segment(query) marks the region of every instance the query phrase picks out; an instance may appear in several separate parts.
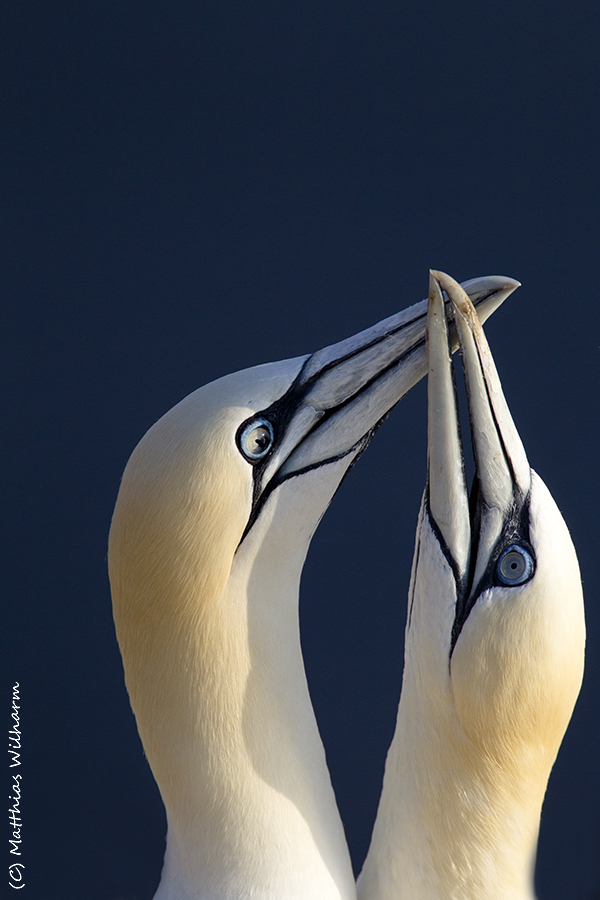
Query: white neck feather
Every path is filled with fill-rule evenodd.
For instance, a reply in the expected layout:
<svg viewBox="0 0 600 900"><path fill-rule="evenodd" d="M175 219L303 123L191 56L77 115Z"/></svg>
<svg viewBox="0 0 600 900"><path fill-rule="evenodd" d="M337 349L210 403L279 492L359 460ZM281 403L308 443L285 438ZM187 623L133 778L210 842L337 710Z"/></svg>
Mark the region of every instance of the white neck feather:
<svg viewBox="0 0 600 900"><path fill-rule="evenodd" d="M298 595L301 570L315 523L322 505L325 492L336 489L331 478L300 502L294 478L275 493L236 552L246 510L237 501L228 506L227 489L235 478L235 468L227 482L215 471L221 503L208 506L208 518L186 498L200 493L187 487L196 478L211 479L205 462L200 468L183 453L180 471L175 449L170 444L163 482L156 474L160 467L153 449L159 440L154 435L146 463L142 446L126 471L111 530L110 566L115 618L129 692L144 747L167 809L168 833L164 870L155 900L353 900L355 887L347 848L306 683L299 638ZM217 522L213 509L231 510ZM287 526L279 527L271 521L276 513Z"/></svg>
<svg viewBox="0 0 600 900"><path fill-rule="evenodd" d="M281 542L262 543L258 527L256 536L241 546L213 623L204 622L204 632L193 664L198 674L191 681L204 687L190 698L186 724L179 722L180 732L189 734L168 760L169 771L178 775L177 782L161 788L168 812L169 834L163 881L155 900L179 900L183 898L291 900L351 900L355 891L345 840L307 687L300 645L298 618L299 581L305 550L294 557L287 535L280 533ZM268 510L259 528L268 529ZM211 640L211 625L218 633ZM276 561L286 559L285 569Z"/></svg>
<svg viewBox="0 0 600 900"><path fill-rule="evenodd" d="M406 672L395 737L388 756L383 791L369 854L357 886L360 900L497 900L533 900L531 887L540 812L547 779L547 768L539 773L539 761L533 761L530 769L516 785L508 773L501 772L495 759L479 755L454 719L436 704L426 704L412 672Z"/></svg>

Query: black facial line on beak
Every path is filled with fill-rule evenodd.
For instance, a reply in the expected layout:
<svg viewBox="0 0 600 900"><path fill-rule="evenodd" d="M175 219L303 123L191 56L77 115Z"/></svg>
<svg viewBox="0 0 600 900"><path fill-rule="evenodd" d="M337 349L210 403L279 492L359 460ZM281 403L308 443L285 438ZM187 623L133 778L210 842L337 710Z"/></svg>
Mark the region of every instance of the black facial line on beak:
<svg viewBox="0 0 600 900"><path fill-rule="evenodd" d="M300 468L283 476L274 474L266 486L262 489L262 477L270 458L283 441L286 429L294 414L314 383L327 371L380 342L384 338L379 338L370 343L363 345L354 352L329 363L302 383L302 375L312 356L305 361L300 372L286 393L269 407L254 414L239 427L238 433L253 419L263 417L269 420L274 427L275 439L271 451L253 466L253 494L251 512L241 540L240 545L252 527L271 493L284 481L325 465L333 463L358 450L355 457L344 476L344 479L396 404L392 405L352 446L339 453ZM294 448L298 449L304 441L331 418L353 402L397 366L404 362L426 342L424 337L368 380L354 393L335 406L323 411L323 415L313 425ZM386 333L386 337L401 329L396 329ZM420 316L411 321L416 321Z"/></svg>
<svg viewBox="0 0 600 900"><path fill-rule="evenodd" d="M429 497L427 488L425 507L431 529L436 537L443 555L451 569L455 584L456 595L455 616L452 627L449 657L449 666L460 633L478 599L482 593L498 583L494 576L496 564L503 550L512 543L518 543L527 548L531 555L535 560L535 552L529 540L530 507L530 491L524 499L518 490L514 491L511 507L505 519L501 533L490 556L485 572L474 589L473 580L476 560L477 534L473 528L469 570L461 575L459 568L429 508ZM473 503L470 498L470 509L480 503L478 483L475 477L472 490ZM411 618L412 602L409 612L409 628ZM472 509L470 520L474 521Z"/></svg>
<svg viewBox="0 0 600 900"><path fill-rule="evenodd" d="M530 491L524 499L520 491L515 489L510 510L506 516L501 533L490 556L487 567L478 584L474 587L472 580L475 566L472 554L469 576L462 591L457 590L456 612L451 634L449 661L451 660L454 649L463 627L478 599L487 589L500 584L494 574L497 562L504 549L511 544L518 543L526 548L535 560L535 553L529 540L530 506ZM474 483L474 493L478 494L478 486ZM475 536L473 543L474 552L477 545Z"/></svg>
<svg viewBox="0 0 600 900"><path fill-rule="evenodd" d="M491 399L489 387L481 357L479 345L475 342L476 349L483 377L489 407L513 486L511 506L506 515L501 533L490 555L487 567L478 584L474 584L482 509L485 505L477 475L477 443L472 439L472 445L475 462L475 474L469 498L469 513L471 532L471 549L468 570L462 574L429 507L429 482L426 487L425 508L429 523L454 577L456 594L455 618L452 626L449 656L449 665L460 633L472 609L483 592L498 583L494 578L495 564L506 546L518 542L526 547L535 559L535 554L529 539L529 521L530 489L526 495L519 489L514 468L503 437ZM461 435L460 420L458 420L458 430L464 467L464 446ZM474 430L470 404L469 416L471 435ZM453 383L456 397L456 383L454 371L452 366ZM412 609L412 604L409 613L409 628ZM456 407L458 419L458 402Z"/></svg>
<svg viewBox="0 0 600 900"><path fill-rule="evenodd" d="M475 347L481 370L485 387L488 404L494 424L502 449L505 462L509 470L513 486L513 493L516 497L518 491L517 484L517 478L513 463L507 449L503 434L498 422L491 396L485 369L481 355L479 344L475 340ZM476 473L477 471L477 443L472 440L472 445L475 462ZM474 430L471 412L471 407L469 403L468 405L470 426L472 435Z"/></svg>

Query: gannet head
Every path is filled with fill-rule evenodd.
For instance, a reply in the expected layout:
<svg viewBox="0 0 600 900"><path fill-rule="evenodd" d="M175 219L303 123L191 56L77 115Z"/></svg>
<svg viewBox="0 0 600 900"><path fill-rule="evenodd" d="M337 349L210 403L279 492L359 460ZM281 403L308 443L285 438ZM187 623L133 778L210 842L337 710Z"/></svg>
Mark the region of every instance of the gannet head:
<svg viewBox="0 0 600 900"><path fill-rule="evenodd" d="M310 539L334 492L391 408L426 371L425 334L426 306L423 302L355 336L313 354L231 374L190 394L157 422L139 443L126 467L113 518L109 544L109 565L115 622L132 706L147 756L167 809L169 836L160 897L223 896L350 897L354 890L349 859L306 686L298 630L298 592L300 575ZM484 318L518 285L510 279L494 277L466 283Z"/></svg>
<svg viewBox="0 0 600 900"><path fill-rule="evenodd" d="M401 794L387 785L386 815L398 816L397 803L414 812L413 837L403 864L421 886L414 896L437 897L442 889L462 898L532 898L533 866L541 806L548 777L579 692L583 672L584 624L581 584L575 550L559 510L541 479L532 471L506 403L486 338L467 296L449 276L433 272L428 317L428 477L419 519L409 597L403 689L396 738L396 777L401 781L400 766L408 768ZM476 475L469 499L448 343L446 315L440 285L451 298L462 355ZM412 828L408 811L399 830ZM406 860L419 858L420 874Z"/></svg>
<svg viewBox="0 0 600 900"><path fill-rule="evenodd" d="M581 583L575 550L563 518L542 480L532 471L505 400L484 332L464 291L447 276L433 272L428 323L429 385L428 478L417 550L438 554L439 564L434 567L415 559L415 594L421 579L427 577L429 602L444 610L443 667L460 726L480 750L506 765L533 754L550 771L582 681L584 629ZM451 373L445 315L439 283L451 297L462 353L476 475L468 500L454 386Z"/></svg>

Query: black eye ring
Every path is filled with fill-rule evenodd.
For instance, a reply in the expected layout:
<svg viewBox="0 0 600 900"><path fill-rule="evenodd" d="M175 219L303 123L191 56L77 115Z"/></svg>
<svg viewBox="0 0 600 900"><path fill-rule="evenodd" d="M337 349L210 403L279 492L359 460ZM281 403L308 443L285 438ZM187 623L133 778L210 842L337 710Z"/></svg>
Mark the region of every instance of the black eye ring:
<svg viewBox="0 0 600 900"><path fill-rule="evenodd" d="M496 564L496 575L501 584L508 586L516 586L524 584L532 578L535 570L535 565L534 560L530 552L524 547L517 544L513 544L506 548L500 556Z"/></svg>
<svg viewBox="0 0 600 900"><path fill-rule="evenodd" d="M262 417L258 417L248 422L238 433L238 446L240 451L247 460L251 462L255 462L264 458L268 453L273 445L274 437L274 432L272 424L266 419Z"/></svg>

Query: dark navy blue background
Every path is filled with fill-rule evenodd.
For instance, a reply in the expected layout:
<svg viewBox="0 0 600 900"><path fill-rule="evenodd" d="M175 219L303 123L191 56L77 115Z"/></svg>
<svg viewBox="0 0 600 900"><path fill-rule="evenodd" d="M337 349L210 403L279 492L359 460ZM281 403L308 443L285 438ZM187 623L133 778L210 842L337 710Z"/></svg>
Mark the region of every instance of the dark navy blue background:
<svg viewBox="0 0 600 900"><path fill-rule="evenodd" d="M165 826L162 807L130 714L112 623L106 568L107 532L122 470L135 443L164 411L200 384L249 365L302 354L341 339L426 296L428 267L443 268L459 280L499 272L524 283L486 328L507 396L532 464L548 483L572 531L582 565L589 631L585 686L549 785L542 823L537 879L540 900L596 900L600 895L600 599L598 589L598 397L600 346L598 303L600 82L598 44L600 8L593 2L389 2L195 0L52 1L14 0L0 12L1 291L6 437L5 596L8 619L4 692L8 723L10 686L18 680L22 695L25 900L149 900L159 879ZM303 639L312 693L355 865L359 868L366 851L400 688L404 613L415 525L425 471L425 392L422 384L398 407L337 495L313 542L301 586Z"/></svg>

